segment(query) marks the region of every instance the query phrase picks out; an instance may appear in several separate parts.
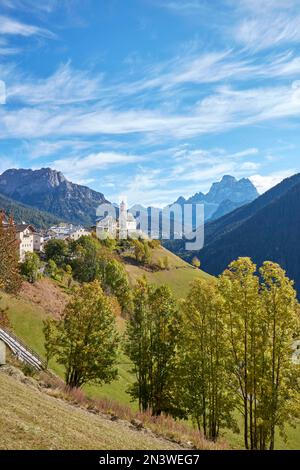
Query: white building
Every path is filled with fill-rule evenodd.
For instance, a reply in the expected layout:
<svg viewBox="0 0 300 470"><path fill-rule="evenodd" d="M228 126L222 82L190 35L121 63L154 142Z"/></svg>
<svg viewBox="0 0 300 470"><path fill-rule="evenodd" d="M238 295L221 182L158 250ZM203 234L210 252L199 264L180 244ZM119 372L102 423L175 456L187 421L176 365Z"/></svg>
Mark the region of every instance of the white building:
<svg viewBox="0 0 300 470"><path fill-rule="evenodd" d="M59 239L71 239L76 241L77 240L82 236L89 236L91 233L83 227L81 226L76 226L72 224L60 224L62 225L53 226L48 230L46 235L47 239L48 240L52 238Z"/></svg>
<svg viewBox="0 0 300 470"><path fill-rule="evenodd" d="M37 232L34 232L33 235L33 248L35 252L43 252L44 250L44 236L41 234Z"/></svg>
<svg viewBox="0 0 300 470"><path fill-rule="evenodd" d="M15 224L16 233L16 237L19 242L19 258L22 263L25 258L25 254L28 252L39 252L43 251L44 245L44 240L42 235L36 232L33 226L29 224Z"/></svg>
<svg viewBox="0 0 300 470"><path fill-rule="evenodd" d="M107 237L116 238L117 234L119 235L119 238L125 239L128 237L133 236L138 234L137 225L136 219L134 217L127 209L125 202L122 201L120 205L119 216L118 218L108 215L104 217L97 221L96 226L96 233L99 238L105 238Z"/></svg>

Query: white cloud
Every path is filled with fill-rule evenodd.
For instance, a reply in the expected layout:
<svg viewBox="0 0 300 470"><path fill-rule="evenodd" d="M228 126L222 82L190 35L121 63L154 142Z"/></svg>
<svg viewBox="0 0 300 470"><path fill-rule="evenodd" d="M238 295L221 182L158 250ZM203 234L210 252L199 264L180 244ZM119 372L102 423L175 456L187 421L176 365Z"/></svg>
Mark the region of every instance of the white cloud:
<svg viewBox="0 0 300 470"><path fill-rule="evenodd" d="M55 104L62 104L82 102L98 98L102 90L101 76L97 76L92 79L85 71L75 70L71 67L70 62L60 66L55 73L46 79L42 79L34 80L29 77L19 77L18 83L11 82L7 89L7 99L16 102L34 105L40 105L44 103Z"/></svg>
<svg viewBox="0 0 300 470"><path fill-rule="evenodd" d="M295 0L240 0L239 2L231 1L231 5L234 7L238 14L238 21L232 30L235 40L239 43L250 49L257 51L285 44L295 44L300 42L300 19L299 2Z"/></svg>
<svg viewBox="0 0 300 470"><path fill-rule="evenodd" d="M103 135L146 134L172 137L178 139L212 133L224 132L238 127L265 122L271 122L277 119L296 117L300 117L300 87L295 83L290 86L264 87L239 90L228 87L220 87L217 92L204 98L195 106L183 113L177 112L170 113L162 112L159 108L150 110L142 109L132 109L126 110L114 108L103 107L102 103L93 105L78 107L73 106L53 107L25 107L17 110L0 108L0 138L29 138Z"/></svg>
<svg viewBox="0 0 300 470"><path fill-rule="evenodd" d="M97 152L99 153L94 153L84 156L71 157L59 159L49 163L50 167L62 172L70 178L75 181L81 180L87 176L91 177L96 172L107 168L111 166L123 165L127 165L131 163L136 163L144 158L140 156L123 154L115 152Z"/></svg>
<svg viewBox="0 0 300 470"><path fill-rule="evenodd" d="M288 169L290 170L281 171L272 173L268 175L264 175L256 174L249 177L249 178L256 187L259 193L263 193L270 189L281 182L284 179L296 173L296 169Z"/></svg>
<svg viewBox="0 0 300 470"><path fill-rule="evenodd" d="M18 35L26 37L36 35L54 39L55 35L47 29L32 25L21 22L6 16L0 15L0 34L7 35Z"/></svg>
<svg viewBox="0 0 300 470"><path fill-rule="evenodd" d="M183 50L178 56L171 60L164 63L158 64L144 71L145 78L129 83L116 84L115 90L111 89L104 90L110 94L125 95L136 94L146 92L152 90L161 90L162 93L169 94L171 90L181 87L181 93L183 93L182 86L193 84L199 85L210 84L227 81L242 81L252 79L262 79L292 77L298 77L300 72L300 57L296 56L290 51L279 54L273 54L264 58L263 63L254 56L246 57L232 50L218 52L198 53L194 51L187 51ZM177 97L177 89L173 95Z"/></svg>
<svg viewBox="0 0 300 470"><path fill-rule="evenodd" d="M252 162L250 161L248 162L249 161L242 163L240 167L241 170L251 171L256 170L261 166L260 163Z"/></svg>
<svg viewBox="0 0 300 470"><path fill-rule="evenodd" d="M269 48L281 44L288 44L300 42L300 14L293 17L283 15L279 15L266 22L266 18L252 19L246 19L239 24L235 31L235 39L240 43L254 50L259 50Z"/></svg>
<svg viewBox="0 0 300 470"><path fill-rule="evenodd" d="M20 10L29 11L32 13L33 10L38 10L43 12L48 13L52 12L57 6L59 0L45 0L41 1L31 0L1 0L0 4L5 7L15 10Z"/></svg>

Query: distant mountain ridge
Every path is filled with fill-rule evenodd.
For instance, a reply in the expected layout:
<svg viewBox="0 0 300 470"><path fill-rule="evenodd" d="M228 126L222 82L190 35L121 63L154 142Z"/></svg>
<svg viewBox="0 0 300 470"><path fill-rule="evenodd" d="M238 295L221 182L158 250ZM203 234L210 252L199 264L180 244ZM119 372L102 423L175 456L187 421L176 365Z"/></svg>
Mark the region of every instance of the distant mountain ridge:
<svg viewBox="0 0 300 470"><path fill-rule="evenodd" d="M202 203L204 206L204 210L205 220L209 220L211 218L216 218L223 215L238 207L250 202L257 198L259 195L253 183L247 178L243 178L239 180L230 175L224 175L220 182L213 183L207 194L200 192L197 193L187 199L181 196L174 202L180 205ZM217 217L215 215L217 212Z"/></svg>
<svg viewBox="0 0 300 470"><path fill-rule="evenodd" d="M266 260L277 262L286 270L289 277L295 281L296 288L300 293L300 246L299 242L300 224L300 173L283 181L262 195L251 203L239 208L220 218L205 225L205 247L198 252L183 252L183 243L178 243L168 247L185 258L190 259L195 255L199 256L203 269L210 274L217 275L221 273L231 261L241 256L250 256L256 264L260 265Z"/></svg>
<svg viewBox="0 0 300 470"><path fill-rule="evenodd" d="M79 223L85 225L91 225L95 223L96 217L96 208L101 204L107 201L102 193L93 190L87 187L72 183L66 179L62 173L48 168L43 168L39 170L13 169L5 171L0 177L0 193L16 201L46 212L50 213L57 217L73 223Z"/></svg>
<svg viewBox="0 0 300 470"><path fill-rule="evenodd" d="M38 170L24 169L8 169L0 177L0 194L14 201L50 214L60 219L70 222L85 225L94 225L96 218L96 210L99 205L108 202L103 194L81 185L75 184L67 180L61 172L46 167ZM258 193L251 181L245 178L238 180L231 176L225 174L220 182L213 183L207 194L199 192L187 199L181 196L176 202L180 205L200 203L204 205L206 221L215 216L219 217L232 210L256 198ZM138 212L149 218L150 226L151 220L149 208L144 208L138 204ZM185 220L186 225L195 227L196 221L192 218L196 216L194 213L191 220ZM162 210L153 208L157 216Z"/></svg>

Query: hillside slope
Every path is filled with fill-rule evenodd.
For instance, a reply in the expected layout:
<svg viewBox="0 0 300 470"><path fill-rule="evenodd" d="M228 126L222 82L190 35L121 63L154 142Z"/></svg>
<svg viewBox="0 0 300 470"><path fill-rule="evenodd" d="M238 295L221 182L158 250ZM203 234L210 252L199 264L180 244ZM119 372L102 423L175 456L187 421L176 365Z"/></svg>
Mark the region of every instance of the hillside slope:
<svg viewBox="0 0 300 470"><path fill-rule="evenodd" d="M175 444L146 432L134 430L128 423L106 419L100 415L94 415L84 410L52 397L3 373L0 367L0 430L1 436L0 449L26 450L30 449L34 450L43 449L55 450L62 449L66 450L73 449L99 449L103 450L110 449L179 449Z"/></svg>
<svg viewBox="0 0 300 470"><path fill-rule="evenodd" d="M153 250L152 259L154 263L158 262L158 259L168 259L169 268L165 270L153 271L146 270L141 266L137 265L129 259L124 258L125 267L132 285L141 277L146 276L149 282L160 285L165 284L169 285L174 294L178 298L185 297L189 289L190 284L194 279L201 278L208 278L211 276L201 270L197 269L174 254L162 247L160 247Z"/></svg>
<svg viewBox="0 0 300 470"><path fill-rule="evenodd" d="M63 219L55 216L49 213L45 212L15 201L7 197L0 193L0 210L4 210L5 213L13 216L15 223L20 224L23 222L34 225L38 229L44 229L63 221Z"/></svg>

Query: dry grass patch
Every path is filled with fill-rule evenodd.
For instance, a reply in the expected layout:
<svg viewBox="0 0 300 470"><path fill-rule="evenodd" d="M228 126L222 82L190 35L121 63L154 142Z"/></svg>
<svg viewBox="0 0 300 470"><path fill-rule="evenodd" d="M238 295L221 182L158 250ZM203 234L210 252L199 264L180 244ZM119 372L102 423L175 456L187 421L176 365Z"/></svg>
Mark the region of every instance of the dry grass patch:
<svg viewBox="0 0 300 470"><path fill-rule="evenodd" d="M143 450L158 449L175 449L179 446L166 440L158 438L148 433L139 431L128 423L106 419L99 414L93 414L82 408L50 396L32 386L26 385L14 377L5 374L0 370L0 430L1 436L0 449L28 450L33 449L77 449L81 450L88 449L139 449Z"/></svg>
<svg viewBox="0 0 300 470"><path fill-rule="evenodd" d="M149 431L158 437L172 441L174 443L187 448L193 448L201 450L223 450L228 448L227 444L221 440L216 443L208 441L196 430L182 421L176 421L171 417L163 414L157 417L153 416L149 413L135 412L131 406L106 398L91 399L80 389L70 389L61 382L57 382L54 377L47 381L47 376L44 376L44 381L51 387L46 391L50 395L67 401L89 411L90 413L99 414L117 422L124 421L131 424L135 428L141 430Z"/></svg>

